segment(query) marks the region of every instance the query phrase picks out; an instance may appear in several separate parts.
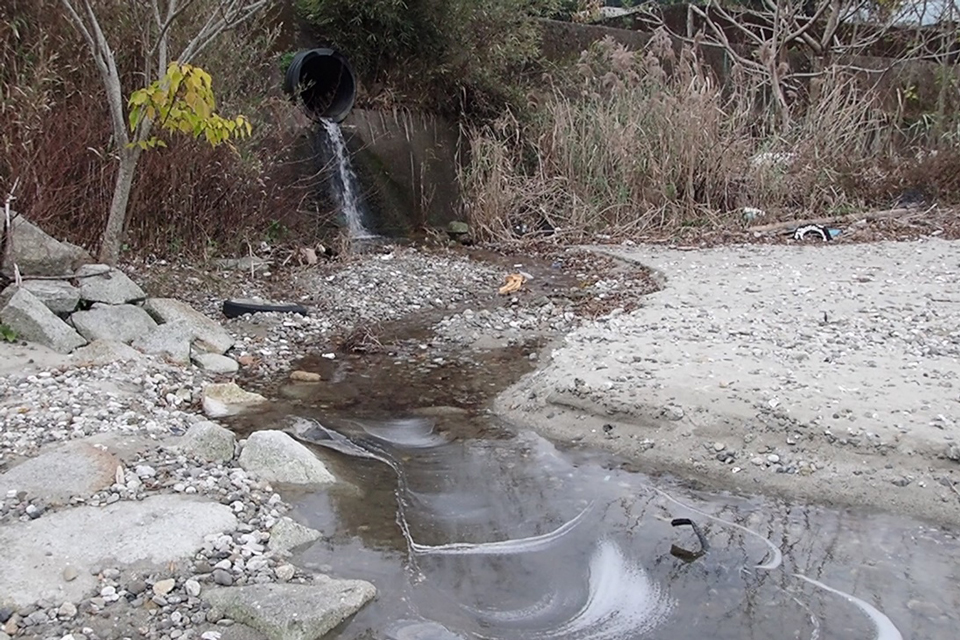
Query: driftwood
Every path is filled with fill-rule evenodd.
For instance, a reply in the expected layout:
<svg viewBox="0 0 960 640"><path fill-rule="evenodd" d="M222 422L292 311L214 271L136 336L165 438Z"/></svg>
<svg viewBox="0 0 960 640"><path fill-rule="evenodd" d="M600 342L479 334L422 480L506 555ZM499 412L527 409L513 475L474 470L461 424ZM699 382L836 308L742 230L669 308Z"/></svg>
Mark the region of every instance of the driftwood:
<svg viewBox="0 0 960 640"><path fill-rule="evenodd" d="M920 212L914 208L897 208L894 209L821 218L802 220L795 220L748 227L747 232L766 233L791 230L806 225L820 225L841 224L864 220L873 220L900 217Z"/></svg>

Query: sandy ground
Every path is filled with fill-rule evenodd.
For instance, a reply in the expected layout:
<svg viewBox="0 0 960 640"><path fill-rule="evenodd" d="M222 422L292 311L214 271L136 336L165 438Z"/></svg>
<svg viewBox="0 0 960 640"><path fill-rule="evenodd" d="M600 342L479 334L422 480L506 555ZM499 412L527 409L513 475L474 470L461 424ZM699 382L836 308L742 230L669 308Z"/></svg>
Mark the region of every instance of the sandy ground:
<svg viewBox="0 0 960 640"><path fill-rule="evenodd" d="M531 426L553 439L603 447L622 455L640 470L701 481L712 487L781 495L793 499L877 508L960 525L960 242L929 240L826 246L736 246L694 251L649 247L599 247L595 250L655 269L664 289L648 297L643 308L585 324L550 350L541 369L529 374L497 398L495 410L514 424Z"/></svg>

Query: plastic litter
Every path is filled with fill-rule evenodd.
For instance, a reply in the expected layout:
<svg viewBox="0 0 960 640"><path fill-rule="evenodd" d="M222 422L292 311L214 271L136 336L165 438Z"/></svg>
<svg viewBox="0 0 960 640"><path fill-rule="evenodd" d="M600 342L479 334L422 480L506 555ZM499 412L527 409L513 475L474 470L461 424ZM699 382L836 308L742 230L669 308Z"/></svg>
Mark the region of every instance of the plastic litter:
<svg viewBox="0 0 960 640"><path fill-rule="evenodd" d="M504 285L499 288L499 294L504 295L513 293L520 290L526 279L524 277L522 273L513 273L506 276Z"/></svg>
<svg viewBox="0 0 960 640"><path fill-rule="evenodd" d="M793 238L797 240L804 240L808 236L817 237L824 241L828 241L832 240L841 234L841 230L829 228L816 224L811 224L798 227L793 233Z"/></svg>

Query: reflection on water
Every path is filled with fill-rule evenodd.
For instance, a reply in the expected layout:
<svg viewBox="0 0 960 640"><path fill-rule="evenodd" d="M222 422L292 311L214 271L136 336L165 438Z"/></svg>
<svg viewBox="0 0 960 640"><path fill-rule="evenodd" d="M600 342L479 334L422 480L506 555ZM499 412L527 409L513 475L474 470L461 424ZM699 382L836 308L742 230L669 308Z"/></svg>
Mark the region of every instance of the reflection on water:
<svg viewBox="0 0 960 640"><path fill-rule="evenodd" d="M338 631L338 639L442 640L453 638L622 640L642 637L681 640L857 639L956 639L960 598L960 545L955 537L915 522L882 515L834 511L755 498L697 494L615 468L608 456L564 451L528 432L492 440L470 438L470 424L441 424L419 419L339 424L335 431L301 419L291 427L304 440L319 445L339 476L361 491L310 494L297 503L295 516L326 534L297 559L305 567L346 577L368 579L379 588L378 598ZM672 518L691 518L701 526L709 542L710 552L692 561L670 555L671 545L697 550L699 542L689 527L671 527Z"/></svg>

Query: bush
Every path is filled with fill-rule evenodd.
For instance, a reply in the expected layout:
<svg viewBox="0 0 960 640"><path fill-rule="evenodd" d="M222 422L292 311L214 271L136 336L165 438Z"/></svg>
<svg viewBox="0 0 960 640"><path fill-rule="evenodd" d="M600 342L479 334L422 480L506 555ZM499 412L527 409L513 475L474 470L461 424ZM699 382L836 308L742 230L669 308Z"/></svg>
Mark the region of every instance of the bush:
<svg viewBox="0 0 960 640"><path fill-rule="evenodd" d="M563 0L299 0L298 7L321 39L347 55L368 87L384 87L384 93L395 96L395 102L413 103L450 114L484 117L496 114L507 105L521 103L526 78L538 70L540 33L532 17L556 14Z"/></svg>

